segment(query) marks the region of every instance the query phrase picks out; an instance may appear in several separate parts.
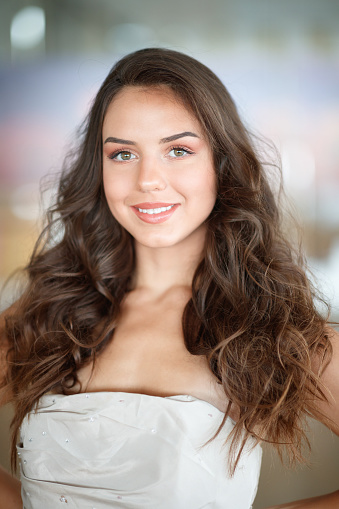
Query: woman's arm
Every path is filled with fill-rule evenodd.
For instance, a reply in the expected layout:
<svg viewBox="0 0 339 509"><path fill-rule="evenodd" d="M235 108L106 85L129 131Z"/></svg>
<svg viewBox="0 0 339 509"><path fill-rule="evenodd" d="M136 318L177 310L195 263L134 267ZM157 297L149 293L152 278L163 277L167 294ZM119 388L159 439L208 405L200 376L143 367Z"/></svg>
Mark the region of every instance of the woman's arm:
<svg viewBox="0 0 339 509"><path fill-rule="evenodd" d="M333 355L331 361L322 374L321 378L326 388L325 392L328 399L327 403L322 401L317 402L317 408L322 415L326 418L318 418L323 423L339 436L339 334L330 328L330 337L333 349ZM332 493L320 496L284 504L272 506L265 509L339 509L339 489ZM316 364L314 367L316 372Z"/></svg>
<svg viewBox="0 0 339 509"><path fill-rule="evenodd" d="M311 498L289 503L285 504L271 506L265 509L339 509L339 490L332 493L321 496Z"/></svg>
<svg viewBox="0 0 339 509"><path fill-rule="evenodd" d="M21 489L21 485L20 481L11 475L5 470L0 466L0 509L22 509Z"/></svg>
<svg viewBox="0 0 339 509"><path fill-rule="evenodd" d="M328 401L317 401L316 406L320 413L324 415L325 419L319 416L319 420L333 431L337 435L339 436L339 333L329 327L329 334L333 350L333 355L331 361L325 369L321 376L321 380L323 381L325 388L325 394L327 397ZM316 362L314 366L315 372L317 369Z"/></svg>
<svg viewBox="0 0 339 509"><path fill-rule="evenodd" d="M21 488L21 484L19 480L13 476L0 466L0 509L22 509ZM6 357L9 346L8 341L4 334L5 318L7 314L13 307L12 307L0 315L0 378L1 382L5 379L7 368L7 361ZM0 406L4 405L11 399L8 391L5 387L0 390Z"/></svg>

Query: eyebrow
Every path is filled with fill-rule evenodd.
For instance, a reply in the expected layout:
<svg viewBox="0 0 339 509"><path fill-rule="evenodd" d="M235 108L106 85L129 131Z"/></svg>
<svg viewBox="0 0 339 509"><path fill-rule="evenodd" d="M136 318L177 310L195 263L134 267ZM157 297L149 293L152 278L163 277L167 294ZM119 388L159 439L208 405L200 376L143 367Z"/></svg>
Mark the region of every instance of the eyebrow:
<svg viewBox="0 0 339 509"><path fill-rule="evenodd" d="M194 133L189 131L186 131L181 133L175 134L171 136L163 138L159 141L162 143L165 143L177 140L178 139L185 137L192 137L199 138L199 136L198 135Z"/></svg>
<svg viewBox="0 0 339 509"><path fill-rule="evenodd" d="M199 138L199 137L196 133L188 131L187 131L180 133L169 136L161 139L159 143L167 143L185 137L192 137ZM133 141L114 137L108 137L104 142L104 144L109 143L114 143L130 145L135 145L137 144Z"/></svg>

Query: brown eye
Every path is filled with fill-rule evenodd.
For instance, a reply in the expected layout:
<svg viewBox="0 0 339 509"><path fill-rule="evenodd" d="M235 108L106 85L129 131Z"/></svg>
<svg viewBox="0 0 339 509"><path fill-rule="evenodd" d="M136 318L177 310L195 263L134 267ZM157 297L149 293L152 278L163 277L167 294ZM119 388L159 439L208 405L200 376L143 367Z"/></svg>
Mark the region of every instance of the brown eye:
<svg viewBox="0 0 339 509"><path fill-rule="evenodd" d="M191 154L192 152L186 149L179 147L174 147L170 150L169 154L171 157L178 158L183 157L188 154Z"/></svg>
<svg viewBox="0 0 339 509"><path fill-rule="evenodd" d="M122 160L130 160L131 158L131 153L129 152L120 152L120 156Z"/></svg>
<svg viewBox="0 0 339 509"><path fill-rule="evenodd" d="M175 155L175 156L179 157L184 155L185 151L182 149L174 149L173 151Z"/></svg>
<svg viewBox="0 0 339 509"><path fill-rule="evenodd" d="M130 152L128 151L121 151L117 153L111 155L110 158L119 162L124 161L128 161L134 159L136 156Z"/></svg>

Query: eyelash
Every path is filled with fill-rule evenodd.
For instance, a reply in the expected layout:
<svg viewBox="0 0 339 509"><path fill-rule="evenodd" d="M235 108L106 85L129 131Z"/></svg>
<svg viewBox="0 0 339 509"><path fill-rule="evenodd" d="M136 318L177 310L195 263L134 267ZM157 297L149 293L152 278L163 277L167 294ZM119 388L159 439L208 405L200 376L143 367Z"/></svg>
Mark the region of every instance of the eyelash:
<svg viewBox="0 0 339 509"><path fill-rule="evenodd" d="M115 151L107 156L109 159L114 160L115 157L122 153L127 152L132 154L132 152L128 149L119 149Z"/></svg>
<svg viewBox="0 0 339 509"><path fill-rule="evenodd" d="M194 152L189 149L188 148L183 146L175 145L176 146L171 146L169 150L168 149L168 153L172 151L173 150L181 150L189 154L194 154ZM114 152L108 155L107 157L112 160L113 160L120 154L124 152L127 152L133 154L129 149L119 149Z"/></svg>
<svg viewBox="0 0 339 509"><path fill-rule="evenodd" d="M189 154L193 154L194 152L187 148L187 147L175 145L175 146L170 147L169 152L171 152L173 150L181 150L187 152Z"/></svg>

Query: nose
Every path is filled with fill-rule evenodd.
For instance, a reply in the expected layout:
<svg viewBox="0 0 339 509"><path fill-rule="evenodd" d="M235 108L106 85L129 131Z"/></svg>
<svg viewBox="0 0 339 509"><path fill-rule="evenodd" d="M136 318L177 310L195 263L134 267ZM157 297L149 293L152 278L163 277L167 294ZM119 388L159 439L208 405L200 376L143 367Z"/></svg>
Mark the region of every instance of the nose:
<svg viewBox="0 0 339 509"><path fill-rule="evenodd" d="M137 182L138 189L142 192L149 192L155 190L164 190L167 185L165 176L161 166L161 161L154 157L144 157L139 163Z"/></svg>

